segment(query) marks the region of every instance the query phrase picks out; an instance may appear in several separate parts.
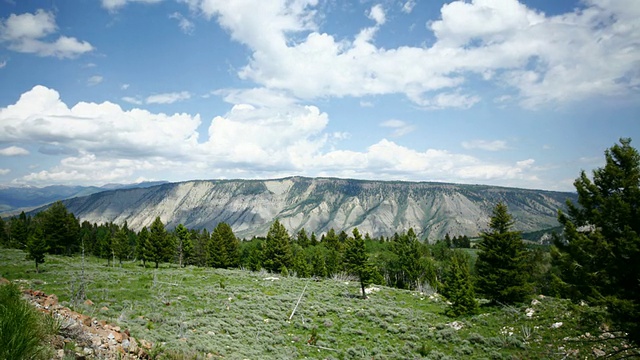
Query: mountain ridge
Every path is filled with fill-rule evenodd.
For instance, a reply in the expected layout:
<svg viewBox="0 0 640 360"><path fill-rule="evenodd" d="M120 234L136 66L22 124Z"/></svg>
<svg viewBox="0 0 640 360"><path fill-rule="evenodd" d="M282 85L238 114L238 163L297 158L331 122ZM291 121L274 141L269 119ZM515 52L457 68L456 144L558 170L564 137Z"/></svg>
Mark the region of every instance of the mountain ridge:
<svg viewBox="0 0 640 360"><path fill-rule="evenodd" d="M258 180L195 180L157 185L145 188L123 189L104 191L86 196L63 200L68 209L83 221L126 223L135 231L147 226L158 216L170 229L181 223L190 228L211 230L220 222L227 222L239 237L265 236L272 222L277 218L292 234L303 228L309 233L322 234L331 229L350 232L354 227L373 236L387 236L413 228L420 237L432 240L442 238L445 234L475 236L486 228L491 211L497 202L505 201L516 221L515 228L522 231L534 231L557 226L557 210L563 208L566 199L575 200L576 195L572 193L491 186L429 182L385 181L334 178L311 178L295 176L276 179Z"/></svg>

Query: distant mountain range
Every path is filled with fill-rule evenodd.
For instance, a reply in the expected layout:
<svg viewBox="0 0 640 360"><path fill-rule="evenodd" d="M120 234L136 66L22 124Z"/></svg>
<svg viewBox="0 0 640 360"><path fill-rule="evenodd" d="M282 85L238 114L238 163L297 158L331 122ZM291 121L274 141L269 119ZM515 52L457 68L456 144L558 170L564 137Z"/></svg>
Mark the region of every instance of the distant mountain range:
<svg viewBox="0 0 640 360"><path fill-rule="evenodd" d="M43 187L24 186L16 187L0 187L0 213L9 213L26 209L30 209L54 202L59 200L88 195L108 190L119 189L147 187L166 183L166 181L159 181L155 182L144 182L132 184L108 184L101 187L89 186L67 186L59 185Z"/></svg>
<svg viewBox="0 0 640 360"><path fill-rule="evenodd" d="M290 177L272 180L205 180L163 184L145 187L115 189L67 199L63 201L67 208L82 220L98 223L110 222L121 223L127 222L130 228L137 230L150 225L158 215L169 229L181 223L190 228L211 230L220 222L229 223L238 237L265 236L274 219L279 219L292 234L303 228L308 232L323 233L331 229L350 232L354 227L373 236L387 236L413 228L420 237L431 240L443 238L448 232L451 236L465 235L473 237L488 227L488 221L495 203L505 202L516 221L515 228L521 231L528 232L557 227L557 210L563 208L567 199L576 200L576 194L571 193L477 185L466 185L424 182L398 182L319 178Z"/></svg>

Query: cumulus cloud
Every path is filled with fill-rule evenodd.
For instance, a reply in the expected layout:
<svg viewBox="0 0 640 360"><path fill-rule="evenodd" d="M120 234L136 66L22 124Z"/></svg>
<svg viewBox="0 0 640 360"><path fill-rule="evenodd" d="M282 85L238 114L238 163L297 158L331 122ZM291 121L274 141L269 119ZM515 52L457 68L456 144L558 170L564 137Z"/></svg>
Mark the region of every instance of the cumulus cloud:
<svg viewBox="0 0 640 360"><path fill-rule="evenodd" d="M370 10L368 14L368 17L376 22L377 25L383 25L386 21L386 15L382 5L378 4L373 6Z"/></svg>
<svg viewBox="0 0 640 360"><path fill-rule="evenodd" d="M175 92L152 95L146 98L145 102L148 104L169 104L190 99L192 95L186 91L181 92Z"/></svg>
<svg viewBox="0 0 640 360"><path fill-rule="evenodd" d="M93 46L89 43L85 41L80 41L74 37L60 36L54 41L49 38L57 32L57 27L54 14L40 9L33 14L29 13L19 14L21 15L11 14L7 19L0 19L0 41L7 43L7 47L11 50L23 53L31 53L40 56L54 56L60 58L72 58L82 54L94 50Z"/></svg>
<svg viewBox="0 0 640 360"><path fill-rule="evenodd" d="M507 145L506 141L500 140L489 141L485 140L472 140L470 141L466 141L462 143L462 147L466 149L471 149L469 150L478 149L488 151L496 151L503 150L507 149Z"/></svg>
<svg viewBox="0 0 640 360"><path fill-rule="evenodd" d="M13 146L11 146L6 148L0 149L0 156L14 156L27 155L31 152L21 147Z"/></svg>
<svg viewBox="0 0 640 360"><path fill-rule="evenodd" d="M95 103L81 102L71 107L64 103L56 91L42 86L37 86L23 94L16 103L0 109L0 142L21 144L40 143L39 153L63 158L56 165L36 171L16 179L15 183L44 184L89 184L131 181L140 177L174 180L222 177L265 178L296 174L310 176L332 175L362 178L478 182L489 180L509 185L509 181L531 181L533 159L511 164L486 162L476 157L435 149L419 151L402 146L385 138L360 151L342 149L350 134L328 131L329 116L317 107L277 100L262 104L257 100L254 104L242 103L234 104L227 113L214 117L208 125L208 134L202 138L197 129L202 126L199 115L177 114L158 114L136 108L126 111L111 102ZM389 120L380 125L399 132L412 126L401 120ZM3 149L4 153L20 153L19 149ZM242 94L249 100L259 92L250 95Z"/></svg>
<svg viewBox="0 0 640 360"><path fill-rule="evenodd" d="M233 39L248 46L252 52L249 63L238 72L239 76L269 88L287 91L297 97L308 99L330 96L358 96L401 93L420 106L437 109L451 107L469 108L481 100L479 96L465 92L465 85L472 78L495 83L503 88L505 95L515 93L516 99L523 107L535 108L547 103L562 103L587 99L594 96L613 96L632 93L640 84L640 49L637 45L640 40L640 7L635 6L635 0L586 0L582 7L564 14L548 16L515 0L487 0L453 1L442 6L440 18L428 23L428 29L435 35L435 41L431 46L383 48L375 44L375 34L387 18L381 5L374 5L366 15L377 23L374 27L363 29L351 39L337 39L332 35L320 31L315 20L317 0L284 1L268 0L261 2L261 11L257 12L251 1L220 2L213 0L185 0L191 8L217 20L222 27L228 30ZM412 8L413 2L408 2L406 8Z"/></svg>
<svg viewBox="0 0 640 360"><path fill-rule="evenodd" d="M0 175L5 175L10 173L11 171L11 169L1 168L0 169Z"/></svg>

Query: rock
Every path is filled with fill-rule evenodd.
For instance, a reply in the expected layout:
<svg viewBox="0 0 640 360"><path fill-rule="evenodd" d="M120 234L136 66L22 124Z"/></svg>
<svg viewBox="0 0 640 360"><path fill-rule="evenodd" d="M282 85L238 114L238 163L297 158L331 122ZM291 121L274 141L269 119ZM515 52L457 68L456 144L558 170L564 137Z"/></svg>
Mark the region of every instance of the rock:
<svg viewBox="0 0 640 360"><path fill-rule="evenodd" d="M57 358L61 359L64 358L64 349L58 349L57 352Z"/></svg>
<svg viewBox="0 0 640 360"><path fill-rule="evenodd" d="M5 285L10 284L10 281L7 279L3 277L0 277L0 285Z"/></svg>
<svg viewBox="0 0 640 360"><path fill-rule="evenodd" d="M563 324L563 322L558 322L554 323L550 326L552 329L556 329L562 326Z"/></svg>
<svg viewBox="0 0 640 360"><path fill-rule="evenodd" d="M56 295L54 294L52 294L45 299L43 306L46 308L51 307L58 304L58 299Z"/></svg>
<svg viewBox="0 0 640 360"><path fill-rule="evenodd" d="M99 347L102 343L102 339L98 336L96 336L91 339L93 347Z"/></svg>
<svg viewBox="0 0 640 360"><path fill-rule="evenodd" d="M86 299L88 300L85 300L84 304L88 306L93 306L94 304L90 299Z"/></svg>
<svg viewBox="0 0 640 360"><path fill-rule="evenodd" d="M121 343L123 339L123 337L121 333L117 332L111 332L110 335L110 337L112 333L114 337L113 338L116 342Z"/></svg>
<svg viewBox="0 0 640 360"><path fill-rule="evenodd" d="M534 299L531 301L531 305L534 306L538 305L542 302L538 301L540 300Z"/></svg>
<svg viewBox="0 0 640 360"><path fill-rule="evenodd" d="M128 351L128 350L130 346L130 341L128 339L124 339L126 340L123 340L121 344L122 344L122 348Z"/></svg>
<svg viewBox="0 0 640 360"><path fill-rule="evenodd" d="M595 357L601 357L606 356L606 354L603 350L596 348L594 348L592 352Z"/></svg>
<svg viewBox="0 0 640 360"><path fill-rule="evenodd" d="M152 344L149 342L143 339L144 340L140 340L140 346L145 349L147 349L147 350L152 348Z"/></svg>
<svg viewBox="0 0 640 360"><path fill-rule="evenodd" d="M531 308L527 308L525 311L525 315L530 318L532 317L535 311Z"/></svg>
<svg viewBox="0 0 640 360"><path fill-rule="evenodd" d="M137 353L138 349L137 340L136 342L135 338L130 338L130 342L128 350L130 351L128 352L133 354Z"/></svg>
<svg viewBox="0 0 640 360"><path fill-rule="evenodd" d="M104 306L100 308L100 311L107 311L110 309L106 306Z"/></svg>

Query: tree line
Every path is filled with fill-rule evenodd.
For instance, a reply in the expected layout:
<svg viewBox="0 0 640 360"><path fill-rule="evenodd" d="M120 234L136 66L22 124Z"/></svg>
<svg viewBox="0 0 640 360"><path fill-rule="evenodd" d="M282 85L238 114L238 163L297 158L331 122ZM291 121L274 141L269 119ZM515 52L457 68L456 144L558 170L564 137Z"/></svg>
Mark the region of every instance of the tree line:
<svg viewBox="0 0 640 360"><path fill-rule="evenodd" d="M359 280L363 298L366 286L373 283L405 289L430 290L440 293L450 301L448 313L454 316L476 313L478 307L476 292L495 304L512 304L521 302L534 294L559 296L603 306L607 309L611 322L637 344L640 339L640 248L640 156L628 139L621 139L620 143L605 151L605 166L594 171L592 181L584 171L574 183L578 194L578 203L567 202L567 213L559 211L558 219L563 226L563 233L554 235L554 245L547 247L526 246L519 232L513 230L515 222L504 203L496 203L486 231L482 233L473 250L467 250L472 244L467 236L448 236L432 245L419 240L413 229L387 237L372 238L355 228L350 234L332 229L319 236L304 229L292 234L276 219L265 236L243 241L237 238L228 224L221 222L212 231L189 229L181 224L169 231L158 216L150 226L135 232L126 224L92 224L86 221L82 223L59 202L32 217L23 213L6 221L0 219L0 245L24 249L37 267L44 262L45 254L71 255L83 252L105 259L108 265L136 260L144 267L170 262L183 266L206 266L218 268L242 268L255 271L263 269L289 276L325 278L341 274L351 274Z"/></svg>

